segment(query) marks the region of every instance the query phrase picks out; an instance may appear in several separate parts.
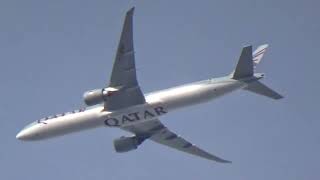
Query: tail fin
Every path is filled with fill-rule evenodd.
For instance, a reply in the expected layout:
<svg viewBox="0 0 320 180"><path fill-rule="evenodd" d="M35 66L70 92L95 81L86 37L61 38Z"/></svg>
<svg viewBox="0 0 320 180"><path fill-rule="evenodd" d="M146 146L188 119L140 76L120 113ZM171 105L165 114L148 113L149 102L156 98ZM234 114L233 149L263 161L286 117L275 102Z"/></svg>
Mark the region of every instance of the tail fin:
<svg viewBox="0 0 320 180"><path fill-rule="evenodd" d="M280 99L284 97L257 80L261 79L264 75L258 73L254 74L254 69L256 65L260 62L268 46L269 45L265 44L260 46L252 53L252 46L247 46L242 49L242 52L235 70L233 73L232 78L237 80L240 79L249 78L253 76L257 79L254 81L247 82L248 86L244 89L248 91L274 99Z"/></svg>
<svg viewBox="0 0 320 180"><path fill-rule="evenodd" d="M256 81L251 83L245 88L244 89L260 95L261 95L274 99L279 99L283 98L283 96L279 94L265 85L259 81Z"/></svg>
<svg viewBox="0 0 320 180"><path fill-rule="evenodd" d="M253 66L252 46L247 46L242 49L242 52L235 70L233 74L233 79L239 79L253 76L254 71L253 70L254 64Z"/></svg>
<svg viewBox="0 0 320 180"><path fill-rule="evenodd" d="M259 64L263 57L265 53L267 48L268 48L269 45L267 44L262 44L264 45L260 45L253 53L253 59L254 65L255 67L258 63Z"/></svg>
<svg viewBox="0 0 320 180"><path fill-rule="evenodd" d="M233 79L239 79L252 76L254 73L254 68L259 64L263 57L269 45L267 44L262 44L264 45L260 45L252 54L252 46L247 46L242 49L242 52L240 57L236 68L234 72L233 73Z"/></svg>

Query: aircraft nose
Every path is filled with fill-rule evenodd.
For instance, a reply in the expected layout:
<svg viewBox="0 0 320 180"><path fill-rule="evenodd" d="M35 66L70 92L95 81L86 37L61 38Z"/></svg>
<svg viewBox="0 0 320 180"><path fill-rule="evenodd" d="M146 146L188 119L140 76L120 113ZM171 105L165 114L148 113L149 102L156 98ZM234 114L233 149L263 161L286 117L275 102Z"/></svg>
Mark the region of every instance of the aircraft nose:
<svg viewBox="0 0 320 180"><path fill-rule="evenodd" d="M32 140L32 134L29 132L25 130L20 131L16 136L16 139L24 141L27 141Z"/></svg>
<svg viewBox="0 0 320 180"><path fill-rule="evenodd" d="M16 135L16 139L21 140L23 140L27 139L27 136L25 132L23 131L21 131Z"/></svg>

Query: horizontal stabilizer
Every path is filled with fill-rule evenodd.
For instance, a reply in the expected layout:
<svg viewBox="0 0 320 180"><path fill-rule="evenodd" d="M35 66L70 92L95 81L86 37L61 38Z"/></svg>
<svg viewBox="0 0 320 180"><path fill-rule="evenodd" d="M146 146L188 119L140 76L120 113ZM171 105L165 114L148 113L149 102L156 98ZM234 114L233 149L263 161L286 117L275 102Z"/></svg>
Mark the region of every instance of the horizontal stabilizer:
<svg viewBox="0 0 320 180"><path fill-rule="evenodd" d="M262 83L258 81L256 81L251 83L247 86L249 87L244 88L244 89L260 95L261 95L274 99L279 99L283 98L283 96L279 94Z"/></svg>

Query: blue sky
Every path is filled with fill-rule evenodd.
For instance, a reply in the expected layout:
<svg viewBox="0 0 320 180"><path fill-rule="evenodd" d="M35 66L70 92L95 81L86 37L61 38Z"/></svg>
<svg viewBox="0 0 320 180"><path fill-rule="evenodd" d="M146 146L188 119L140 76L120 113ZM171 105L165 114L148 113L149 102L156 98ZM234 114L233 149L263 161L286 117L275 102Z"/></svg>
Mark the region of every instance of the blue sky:
<svg viewBox="0 0 320 180"><path fill-rule="evenodd" d="M61 179L196 179L235 179L239 180L300 179L316 179L320 177L318 161L320 161L319 102L319 39L319 2L310 0L302 1L251 0L235 1L147 1L59 0L53 1L31 0L1 0L0 5L0 80L1 84L0 119L0 179L52 180ZM139 81L143 91L148 92L194 81L225 75L232 71L238 59L242 46L249 44L256 46L267 42L271 46L257 70L266 73L265 83L285 96L281 101L275 101L242 91L237 92L212 102L180 110L167 115L161 119L170 128L201 147L225 159L232 160L232 164L219 164L178 152L151 142L145 142L138 150L124 154L114 153L112 140L127 133L117 129L101 128L46 141L27 143L16 140L15 135L23 126L42 117L83 107L82 94L88 90L105 86L108 82L125 13L132 6L136 7L134 22L134 37Z"/></svg>

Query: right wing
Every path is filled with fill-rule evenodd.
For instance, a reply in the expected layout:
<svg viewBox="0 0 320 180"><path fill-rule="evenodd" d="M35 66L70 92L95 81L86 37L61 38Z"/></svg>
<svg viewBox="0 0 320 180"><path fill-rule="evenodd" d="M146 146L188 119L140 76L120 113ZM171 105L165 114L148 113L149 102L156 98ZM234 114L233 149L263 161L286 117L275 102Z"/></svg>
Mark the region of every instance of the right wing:
<svg viewBox="0 0 320 180"><path fill-rule="evenodd" d="M157 118L153 120L141 123L134 125L123 127L121 128L123 129L133 133L139 136L139 135L149 137L149 139L160 144L176 149L180 151L188 153L197 156L207 159L223 163L231 163L231 162L220 158L209 153L201 149L195 145L189 142L180 136L171 131L161 123Z"/></svg>

